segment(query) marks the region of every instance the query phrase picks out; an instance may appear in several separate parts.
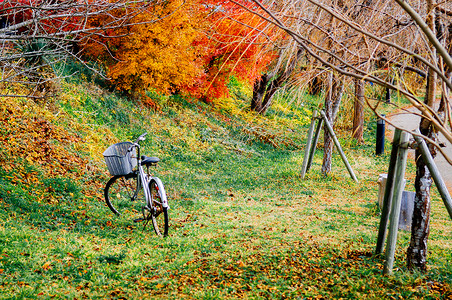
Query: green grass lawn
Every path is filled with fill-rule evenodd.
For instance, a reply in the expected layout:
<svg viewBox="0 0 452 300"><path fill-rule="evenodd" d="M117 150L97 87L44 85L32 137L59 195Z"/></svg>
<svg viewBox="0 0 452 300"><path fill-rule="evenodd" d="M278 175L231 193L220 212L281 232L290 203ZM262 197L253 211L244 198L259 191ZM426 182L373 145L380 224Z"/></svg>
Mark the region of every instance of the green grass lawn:
<svg viewBox="0 0 452 300"><path fill-rule="evenodd" d="M386 172L389 156L374 157L373 125L369 124L365 145L359 146L349 142L347 133L341 134L341 141L347 145L345 152L359 180L356 184L349 176L337 153L333 159L333 173L325 178L320 172L322 157L321 148L317 151L312 168L303 181L299 178L310 111L270 112L275 117L268 119L217 108L177 98L156 99L162 109L153 111L110 95L96 94L68 85L62 98L49 107L30 108L32 115L50 113L52 125L77 135L78 141L66 147L71 156L58 157L62 162L75 156L71 172L51 174L47 162L40 165L7 151L1 152L0 185L0 299L57 298L147 299L151 298L224 299L236 298L261 299L347 298L352 299L446 299L452 296L451 221L437 193L433 191L429 262L427 274L409 273L405 266L405 254L410 237L408 232L400 231L393 276L382 276L383 258L373 256L379 221L379 209L376 203L378 174ZM163 159L155 172L165 184L170 204L170 235L166 238L158 238L150 227L144 229L130 220L115 217L104 203L102 193L108 177L101 153L110 144L120 140L131 140L145 130L151 134L144 144L145 152ZM412 160L407 170L408 187L413 185L414 169ZM285 114L305 116L294 122L284 118ZM1 122L3 135L14 136ZM53 137L55 145L64 143Z"/></svg>

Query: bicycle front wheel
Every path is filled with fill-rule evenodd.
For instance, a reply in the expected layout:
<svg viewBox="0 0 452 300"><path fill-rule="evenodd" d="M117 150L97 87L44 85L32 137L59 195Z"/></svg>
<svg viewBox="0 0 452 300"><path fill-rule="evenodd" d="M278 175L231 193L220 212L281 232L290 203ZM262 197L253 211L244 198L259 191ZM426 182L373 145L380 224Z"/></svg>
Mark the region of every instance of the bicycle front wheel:
<svg viewBox="0 0 452 300"><path fill-rule="evenodd" d="M158 178L153 178L149 184L150 196L152 204L152 210L150 213L151 220L156 234L166 236L168 235L169 220L168 213L168 208L166 195L164 187L162 183Z"/></svg>
<svg viewBox="0 0 452 300"><path fill-rule="evenodd" d="M105 201L112 212L117 215L128 219L132 219L138 215L141 210L141 206L145 199L143 191L140 187L137 194L137 174L130 174L125 176L115 176L110 179L107 184L104 191Z"/></svg>

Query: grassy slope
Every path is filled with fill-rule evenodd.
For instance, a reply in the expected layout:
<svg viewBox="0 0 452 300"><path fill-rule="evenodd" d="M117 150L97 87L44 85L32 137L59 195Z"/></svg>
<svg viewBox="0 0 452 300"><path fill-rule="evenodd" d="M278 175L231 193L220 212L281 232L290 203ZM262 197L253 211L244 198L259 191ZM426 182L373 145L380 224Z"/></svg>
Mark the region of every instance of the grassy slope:
<svg viewBox="0 0 452 300"><path fill-rule="evenodd" d="M450 296L452 279L450 221L437 194L433 195L429 261L430 271L425 275L407 273L404 266L404 256L409 240L408 232L400 232L394 276L382 277L382 259L372 257L379 218L376 203L378 174L386 172L388 157L374 158L372 137L368 137L368 145L359 147L343 138L347 155L360 181L357 185L349 177L338 156L334 157L333 175L325 179L320 173L321 153L317 152L313 166L303 182L298 177L303 157L303 146L309 120L309 110L284 108L279 102L267 119L241 113L241 101L215 108L181 99L153 96L160 108L157 112L120 99L84 81L62 85L60 98L47 104L15 99L4 100L0 106L0 298L158 298L316 298L438 298ZM115 218L103 203L102 188L108 177L102 158L103 149L114 142L132 139L146 130L150 133L144 145L145 153L161 157L162 162L156 171L165 184L170 202L170 236L164 239L155 237L150 227L144 231L129 220ZM413 167L409 166L407 178L413 183Z"/></svg>

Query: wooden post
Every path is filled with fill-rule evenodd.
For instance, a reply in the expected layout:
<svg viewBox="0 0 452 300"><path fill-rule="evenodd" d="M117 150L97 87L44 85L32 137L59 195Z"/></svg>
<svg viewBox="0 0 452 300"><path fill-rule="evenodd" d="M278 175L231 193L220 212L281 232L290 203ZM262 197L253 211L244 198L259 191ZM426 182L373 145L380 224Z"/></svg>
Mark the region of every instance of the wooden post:
<svg viewBox="0 0 452 300"><path fill-rule="evenodd" d="M323 125L323 118L319 118L318 121L314 136L313 142L311 148L311 152L310 150L309 157L307 167L307 172L309 170L312 164L313 158L318 142L321 129Z"/></svg>
<svg viewBox="0 0 452 300"><path fill-rule="evenodd" d="M384 242L386 235L387 226L389 218L389 214L392 200L392 193L394 178L396 161L397 161L398 148L400 143L401 133L402 131L399 129L395 129L391 152L390 161L388 169L387 178L384 195L380 222L376 249L375 254L378 255L382 253L384 249Z"/></svg>
<svg viewBox="0 0 452 300"><path fill-rule="evenodd" d="M414 136L418 144L419 150L421 151L422 157L430 172L433 178L437 188L440 194L448 212L452 220L452 201L451 197L436 165L424 139L419 136ZM420 134L420 130L417 130L416 133Z"/></svg>
<svg viewBox="0 0 452 300"><path fill-rule="evenodd" d="M308 166L309 157L311 150L311 146L313 138L313 134L316 120L317 120L317 112L316 109L313 113L312 119L311 120L311 124L308 132L306 145L303 162L302 164L302 168L300 176L301 176L301 179L304 179Z"/></svg>
<svg viewBox="0 0 452 300"><path fill-rule="evenodd" d="M343 161L346 166L349 173L352 178L355 182L359 182L355 175L346 157L334 132L323 110L319 112L321 113L321 115L324 120L327 129L332 137L337 149L338 150Z"/></svg>
<svg viewBox="0 0 452 300"><path fill-rule="evenodd" d="M403 188L403 182L405 174L407 155L409 134L405 132L401 132L400 143L398 147L398 151L394 177L394 184L392 196L392 201L390 216L390 221L388 237L383 274L387 275L392 274L395 250L397 240L398 226L400 215L400 211Z"/></svg>

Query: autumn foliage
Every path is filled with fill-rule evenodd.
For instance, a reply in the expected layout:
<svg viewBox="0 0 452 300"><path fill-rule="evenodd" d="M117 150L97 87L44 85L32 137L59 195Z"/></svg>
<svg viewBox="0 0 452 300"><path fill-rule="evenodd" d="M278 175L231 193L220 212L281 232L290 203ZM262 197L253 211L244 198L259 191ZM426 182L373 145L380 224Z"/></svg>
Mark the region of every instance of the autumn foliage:
<svg viewBox="0 0 452 300"><path fill-rule="evenodd" d="M156 5L137 15L130 22L139 24L133 25L129 24L118 29L105 30L105 37L97 38L85 45L86 55L97 57L106 64L109 77L118 90L125 91L130 94L142 94L150 88L162 93L168 93L175 92L179 87L199 74L201 70L197 61L197 50L192 44L198 34L199 23L196 16L203 13L194 11L193 3L187 3L182 10L183 1L176 0L163 5ZM108 16L102 16L90 21L92 26L98 26L109 22Z"/></svg>
<svg viewBox="0 0 452 300"><path fill-rule="evenodd" d="M90 42L84 45L85 52L88 57L96 57L107 67L107 74L115 88L134 96L143 96L146 90L152 89L165 94L174 93L189 94L208 102L228 95L227 84L231 75L235 75L243 80L252 81L264 70L272 58L272 53L265 50L269 44L265 32L269 28L262 28L259 19L246 11L227 2L190 0L190 1L173 0L160 4L154 5L136 16L129 24L118 29L105 30L104 35L92 38ZM91 20L91 27L109 23L109 16L101 16Z"/></svg>
<svg viewBox="0 0 452 300"><path fill-rule="evenodd" d="M210 103L216 99L229 96L227 85L232 74L241 80L251 83L265 70L274 56L272 50L272 30L270 26L244 8L229 1L211 0L177 0L142 2L126 2L115 0L90 0L84 3L74 3L70 0L9 0L0 2L0 15L3 32L14 33L17 40L22 42L24 36L45 36L55 42L47 48L50 55L54 55L55 49L64 51L79 59L78 47L73 47L76 43L82 47L85 61L95 61L105 67L107 77L114 88L133 97L147 100L146 91L153 90L163 94L180 94L193 96ZM42 50L34 49L22 51L31 51L36 56L41 55ZM247 1L243 1L244 6L251 4Z"/></svg>

